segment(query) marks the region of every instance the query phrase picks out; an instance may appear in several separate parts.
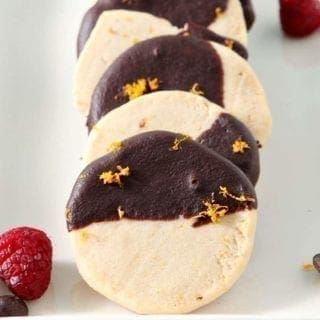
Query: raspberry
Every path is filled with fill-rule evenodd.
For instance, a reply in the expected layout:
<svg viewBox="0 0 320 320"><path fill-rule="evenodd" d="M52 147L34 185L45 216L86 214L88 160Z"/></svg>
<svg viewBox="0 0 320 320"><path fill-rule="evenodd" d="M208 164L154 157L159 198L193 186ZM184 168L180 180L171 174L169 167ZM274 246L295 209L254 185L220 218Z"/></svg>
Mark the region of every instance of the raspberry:
<svg viewBox="0 0 320 320"><path fill-rule="evenodd" d="M280 15L282 27L283 31L288 35L294 37L302 37L306 36L310 34L320 27L320 0L280 0Z"/></svg>
<svg viewBox="0 0 320 320"><path fill-rule="evenodd" d="M9 230L0 236L0 277L14 294L25 300L31 300L39 298L47 289L50 281L52 265L52 247L51 242L43 231L27 227L20 227Z"/></svg>

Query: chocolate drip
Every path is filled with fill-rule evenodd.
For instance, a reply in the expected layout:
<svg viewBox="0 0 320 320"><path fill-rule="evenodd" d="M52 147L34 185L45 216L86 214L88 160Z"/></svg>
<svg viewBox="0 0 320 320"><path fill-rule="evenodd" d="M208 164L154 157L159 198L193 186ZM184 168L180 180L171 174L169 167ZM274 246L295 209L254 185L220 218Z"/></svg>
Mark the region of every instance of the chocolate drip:
<svg viewBox="0 0 320 320"><path fill-rule="evenodd" d="M230 162L202 145L191 140L181 139L180 135L163 131L154 131L134 136L124 141L120 151L110 153L98 159L85 168L77 180L67 205L67 223L69 231L81 228L95 222L110 221L118 220L122 218L138 220L163 220L167 221L177 219L181 216L185 218L195 218L201 212L206 210L204 201L228 207L228 215L247 208L251 209L257 207L255 192L253 186L243 173ZM102 172L115 171L118 165L130 168L130 174L121 178L122 184L104 184L101 177ZM197 225L211 222L209 217L199 220ZM229 191L227 196L221 193L221 188L225 188ZM245 200L239 198L241 194Z"/></svg>
<svg viewBox="0 0 320 320"><path fill-rule="evenodd" d="M117 58L114 62L107 70L97 85L93 95L87 123L90 130L97 121L107 113L129 101L129 97L123 93L123 87L128 84L132 84L136 82L140 79L151 80L158 79L158 87L152 91L149 87L144 93L159 90L174 90L191 91L193 87L201 91L204 96L211 101L223 107L223 72L221 60L214 48L206 41L192 37L179 35L177 36L164 36L150 39L139 43L129 49Z"/></svg>
<svg viewBox="0 0 320 320"><path fill-rule="evenodd" d="M213 150L232 162L243 171L254 185L255 185L258 179L260 171L259 152L257 144L254 138L247 127L241 122L231 115L222 113L214 123L211 128L199 136L196 141ZM233 147L237 140L245 142L248 146L248 148L243 149L242 152L234 152Z"/></svg>

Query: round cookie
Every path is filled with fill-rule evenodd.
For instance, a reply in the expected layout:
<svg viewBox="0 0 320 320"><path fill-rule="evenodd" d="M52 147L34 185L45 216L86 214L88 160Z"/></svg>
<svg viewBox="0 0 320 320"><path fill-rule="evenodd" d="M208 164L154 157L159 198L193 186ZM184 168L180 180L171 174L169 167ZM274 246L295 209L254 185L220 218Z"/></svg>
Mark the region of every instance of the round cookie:
<svg viewBox="0 0 320 320"><path fill-rule="evenodd" d="M232 162L242 170L255 186L258 179L260 170L259 159L259 153L256 141L246 126L234 117L223 111L220 107L197 95L181 91L161 91L143 96L138 99L133 100L113 110L102 117L90 133L86 150L83 159L86 165L111 151L120 147L123 140L140 133L156 130L164 130L174 132L183 132L194 140L215 151Z"/></svg>
<svg viewBox="0 0 320 320"><path fill-rule="evenodd" d="M149 13L157 17L165 18L173 25L181 28L188 22L193 22L206 27L224 36L236 39L246 46L247 40L247 35L245 22L241 6L239 0L199 0L195 1L173 0L116 0L98 0L96 4L88 10L84 17L79 31L77 47L79 55L86 43L100 16L104 11L120 9Z"/></svg>
<svg viewBox="0 0 320 320"><path fill-rule="evenodd" d="M184 29L179 29L173 26L165 19L159 18L147 13L124 10L113 10L102 13L80 56L77 64L75 76L74 93L76 108L84 115L88 114L92 94L96 86L104 72L117 57L122 53L138 42L158 36L165 35L174 35L181 33L192 35L206 40L220 43L229 46L244 58L248 56L246 48L236 41L232 39L222 37L206 28L191 23L187 24Z"/></svg>
<svg viewBox="0 0 320 320"><path fill-rule="evenodd" d="M176 90L189 91L195 94L202 95L225 109L247 125L255 138L263 146L266 142L271 130L271 117L263 88L248 63L231 50L223 46L192 37L179 35L180 36L162 36L144 41L133 46L117 58L106 71L98 83L92 96L91 105L87 123L90 130L103 115L127 102L145 94L161 90Z"/></svg>
<svg viewBox="0 0 320 320"><path fill-rule="evenodd" d="M240 276L249 259L254 241L257 203L254 188L242 172L228 161L198 143L173 133L162 131L156 131L138 135L124 141L120 150L110 153L90 164L79 176L67 205L66 214L68 228L75 257L80 274L93 289L125 307L139 313L187 313L209 303L227 291Z"/></svg>

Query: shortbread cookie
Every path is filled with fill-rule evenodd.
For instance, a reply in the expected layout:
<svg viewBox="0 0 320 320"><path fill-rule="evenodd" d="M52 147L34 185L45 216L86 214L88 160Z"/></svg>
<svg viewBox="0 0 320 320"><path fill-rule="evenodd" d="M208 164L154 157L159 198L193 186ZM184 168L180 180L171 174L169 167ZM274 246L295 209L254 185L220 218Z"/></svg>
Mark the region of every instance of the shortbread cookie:
<svg viewBox="0 0 320 320"><path fill-rule="evenodd" d="M175 0L99 0L93 7L88 10L83 19L78 36L78 54L81 52L84 46L96 24L101 14L105 11L118 9L146 12L158 17L164 18L172 25L182 28L188 22L192 22L207 27L217 33L227 37L234 38L246 46L247 40L247 35L245 22L241 6L239 0L199 0L195 1Z"/></svg>
<svg viewBox="0 0 320 320"><path fill-rule="evenodd" d="M190 93L179 91L162 91L143 96L115 109L102 117L90 134L86 151L83 158L86 165L100 157L121 147L121 141L139 133L157 130L163 130L175 132L182 132L194 140L215 151L235 164L246 174L253 184L257 182L260 170L259 161L259 153L256 141L246 126L234 117L228 114L218 106L201 97Z"/></svg>
<svg viewBox="0 0 320 320"><path fill-rule="evenodd" d="M200 95L224 108L248 126L253 135L262 145L266 144L271 128L271 116L263 89L253 71L247 62L232 51L216 43L212 43L193 37L178 35L180 36L164 36L150 39L137 44L126 51L108 68L98 83L92 96L91 106L87 123L90 130L102 116L125 103L146 94L161 90L174 90L189 91L195 94Z"/></svg>
<svg viewBox="0 0 320 320"><path fill-rule="evenodd" d="M235 40L230 38L226 38L214 33L208 29L191 23L186 25L183 29L179 29L173 26L166 20L159 18L147 13L124 10L112 10L110 11L105 11L100 17L97 24L79 58L75 75L74 93L76 108L86 116L88 113L91 97L95 87L103 74L119 55L138 42L158 36L165 35L175 35L179 33L198 37L206 40L213 41L223 44L231 48L243 57L247 59L247 49Z"/></svg>
<svg viewBox="0 0 320 320"><path fill-rule="evenodd" d="M138 313L148 314L161 313L187 313L209 303L227 291L240 276L249 259L254 240L257 202L254 189L244 174L235 166L207 148L183 136L163 131L142 133L124 141L120 149L104 156L89 165L79 176L67 205L66 216L74 254L79 271L85 281L94 289L113 301Z"/></svg>

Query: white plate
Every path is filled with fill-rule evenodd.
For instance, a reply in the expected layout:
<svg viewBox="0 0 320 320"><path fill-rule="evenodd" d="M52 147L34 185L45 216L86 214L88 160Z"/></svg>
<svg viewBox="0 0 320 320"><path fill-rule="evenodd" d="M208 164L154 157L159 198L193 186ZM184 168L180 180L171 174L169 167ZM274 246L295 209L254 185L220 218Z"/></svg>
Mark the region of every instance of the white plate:
<svg viewBox="0 0 320 320"><path fill-rule="evenodd" d="M29 225L44 229L50 236L54 244L54 267L52 284L43 298L29 304L31 315L83 316L110 315L128 316L132 314L95 293L82 281L76 270L72 257L64 221L64 207L76 177L81 169L80 159L86 138L84 119L72 108L72 80L75 63L75 43L80 20L88 5L87 0L32 0L1 0L0 5L0 138L1 153L0 166L0 231L19 225ZM320 317L320 274L301 271L301 263L310 261L314 254L320 252L319 232L320 224L319 204L320 194L319 182L320 178L320 33L301 41L284 39L279 29L277 1L256 0L258 20L250 36L250 60L266 89L274 118L274 127L272 139L263 153L262 175L258 188L260 205L256 244L252 259L247 270L231 291L210 305L197 311L192 317L214 318L246 316L255 317L303 318Z"/></svg>

